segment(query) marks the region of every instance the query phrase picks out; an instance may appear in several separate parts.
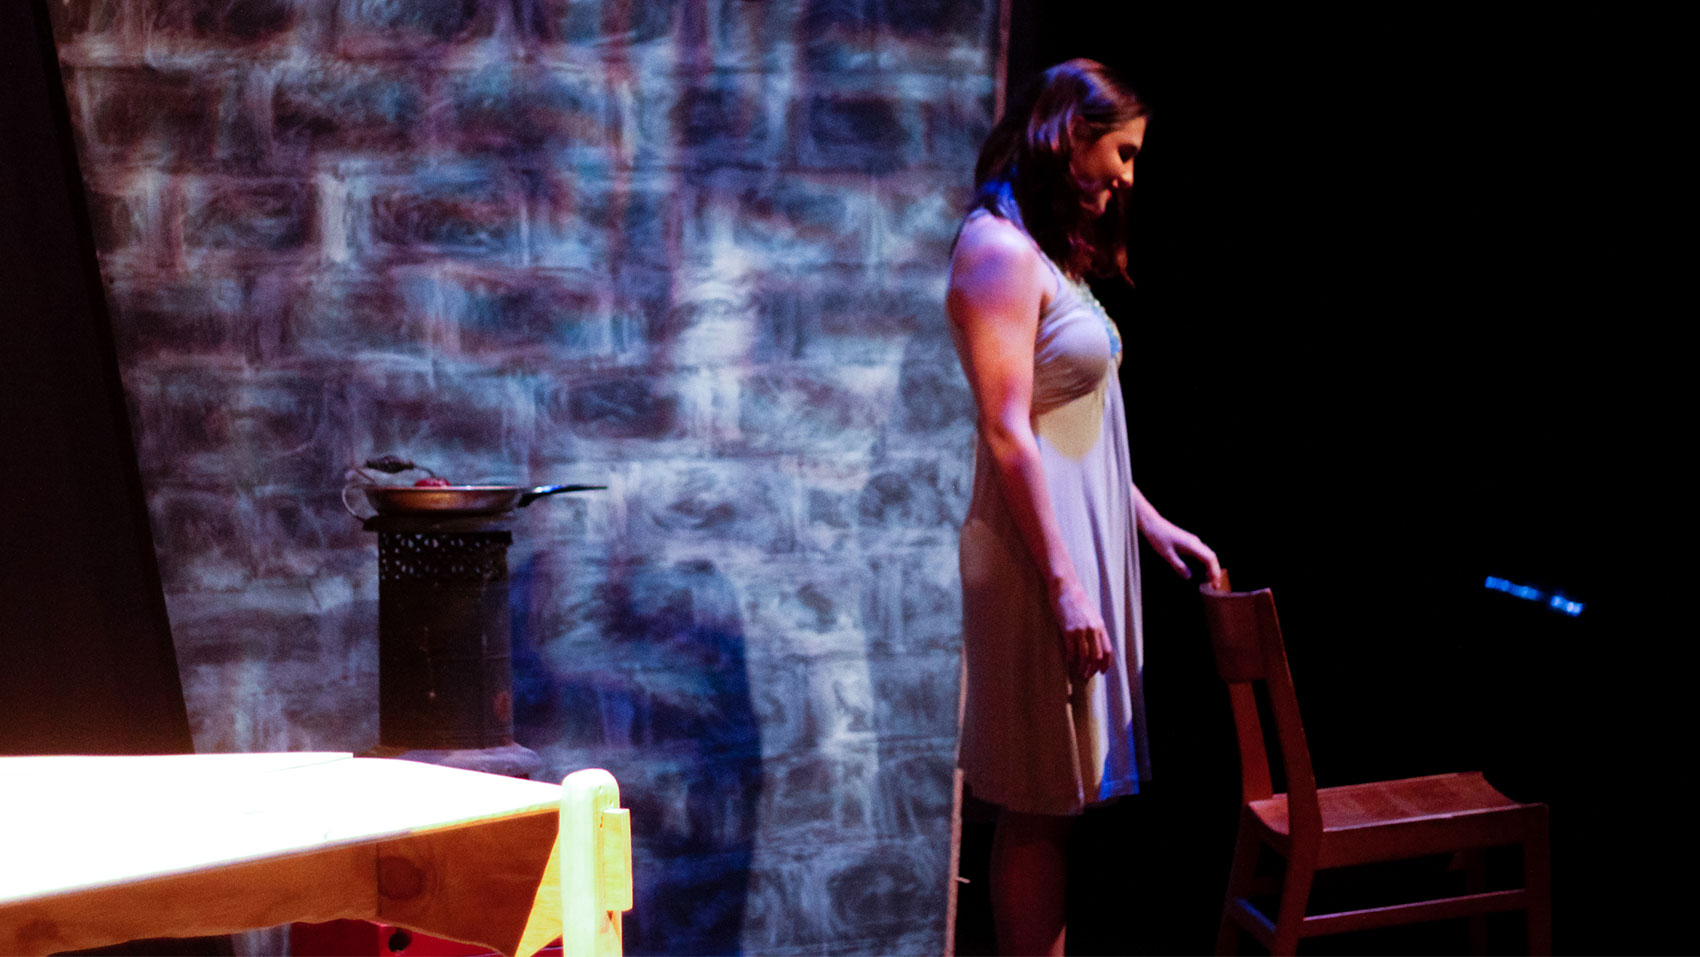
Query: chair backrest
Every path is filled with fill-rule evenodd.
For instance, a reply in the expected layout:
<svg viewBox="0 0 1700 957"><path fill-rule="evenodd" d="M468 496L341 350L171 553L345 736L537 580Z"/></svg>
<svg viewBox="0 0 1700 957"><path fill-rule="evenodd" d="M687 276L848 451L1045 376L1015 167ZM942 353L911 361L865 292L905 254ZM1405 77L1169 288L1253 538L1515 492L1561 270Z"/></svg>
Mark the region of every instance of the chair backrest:
<svg viewBox="0 0 1700 957"><path fill-rule="evenodd" d="M1272 593L1268 588L1250 592L1229 591L1225 574L1215 583L1199 587L1219 675L1228 685L1241 758L1242 798L1248 802L1272 796L1270 767L1254 692L1255 685L1261 681L1267 690L1288 790L1289 820L1295 838L1302 832L1320 833L1321 824L1310 757L1287 662Z"/></svg>

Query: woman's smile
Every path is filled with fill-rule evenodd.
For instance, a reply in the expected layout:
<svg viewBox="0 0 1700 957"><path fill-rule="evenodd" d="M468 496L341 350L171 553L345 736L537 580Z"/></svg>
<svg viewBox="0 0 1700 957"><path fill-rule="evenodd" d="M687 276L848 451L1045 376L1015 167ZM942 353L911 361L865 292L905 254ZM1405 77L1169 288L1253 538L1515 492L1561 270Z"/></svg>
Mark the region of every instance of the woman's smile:
<svg viewBox="0 0 1700 957"><path fill-rule="evenodd" d="M1089 143L1076 149L1071 159L1072 172L1084 196L1089 198L1087 205L1097 214L1105 213L1115 191L1132 187L1134 179L1134 162L1143 144L1147 123L1145 117L1138 117L1111 129Z"/></svg>

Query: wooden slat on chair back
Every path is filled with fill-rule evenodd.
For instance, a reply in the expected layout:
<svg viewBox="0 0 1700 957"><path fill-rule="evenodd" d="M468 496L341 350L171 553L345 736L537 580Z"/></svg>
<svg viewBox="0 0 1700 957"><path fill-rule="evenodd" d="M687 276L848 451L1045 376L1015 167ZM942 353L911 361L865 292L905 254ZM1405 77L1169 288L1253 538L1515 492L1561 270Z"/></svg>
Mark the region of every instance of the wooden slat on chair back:
<svg viewBox="0 0 1700 957"><path fill-rule="evenodd" d="M1265 679L1262 636L1267 625L1260 617L1264 605L1253 600L1258 593L1237 593L1217 590L1205 585L1200 590L1205 597L1204 612L1220 678L1231 685ZM1273 612L1272 603L1268 611Z"/></svg>
<svg viewBox="0 0 1700 957"><path fill-rule="evenodd" d="M1226 591L1225 580L1220 591L1209 585L1200 586L1206 621L1219 674L1228 685L1236 732L1241 767L1242 799L1247 802L1269 797L1272 793L1270 769L1252 683L1264 679L1264 661L1255 605L1248 596Z"/></svg>
<svg viewBox="0 0 1700 957"><path fill-rule="evenodd" d="M1289 816L1294 833L1320 830L1320 816L1313 773L1271 591L1232 592L1205 585L1199 588L1220 677L1228 684L1240 750L1243 799L1248 802L1269 797L1272 791L1269 763L1253 691L1254 682L1266 682L1289 795Z"/></svg>

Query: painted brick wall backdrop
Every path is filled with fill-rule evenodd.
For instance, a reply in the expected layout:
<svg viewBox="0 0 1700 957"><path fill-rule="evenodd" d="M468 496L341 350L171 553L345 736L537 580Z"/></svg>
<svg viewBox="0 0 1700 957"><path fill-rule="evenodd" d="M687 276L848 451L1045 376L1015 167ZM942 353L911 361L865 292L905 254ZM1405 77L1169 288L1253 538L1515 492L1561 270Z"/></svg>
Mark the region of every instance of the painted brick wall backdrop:
<svg viewBox="0 0 1700 957"><path fill-rule="evenodd" d="M997 58L997 0L53 0L55 27L198 751L362 750L376 744L376 543L338 503L344 470L372 455L398 452L459 480L607 482L608 493L550 499L522 512L512 553L517 732L554 778L591 764L614 771L634 812L639 897L627 938L632 952L937 952L943 944L959 645L954 539L971 469L971 407L942 319L943 268L977 145L992 120Z"/></svg>

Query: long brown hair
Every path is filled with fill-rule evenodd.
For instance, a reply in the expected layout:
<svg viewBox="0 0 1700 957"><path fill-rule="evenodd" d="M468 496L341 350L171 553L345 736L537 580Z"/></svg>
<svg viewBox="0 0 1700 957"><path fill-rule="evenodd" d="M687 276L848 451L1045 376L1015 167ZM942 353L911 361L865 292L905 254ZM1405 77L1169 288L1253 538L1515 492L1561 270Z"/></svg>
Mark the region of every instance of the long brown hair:
<svg viewBox="0 0 1700 957"><path fill-rule="evenodd" d="M1043 72L1006 111L983 143L975 169L976 195L970 209L987 209L1025 229L1047 255L1072 277L1118 276L1128 281L1126 246L1126 194L1118 190L1104 215L1093 215L1069 167L1073 150L1150 111L1137 94L1101 63L1082 58L1063 62Z"/></svg>

